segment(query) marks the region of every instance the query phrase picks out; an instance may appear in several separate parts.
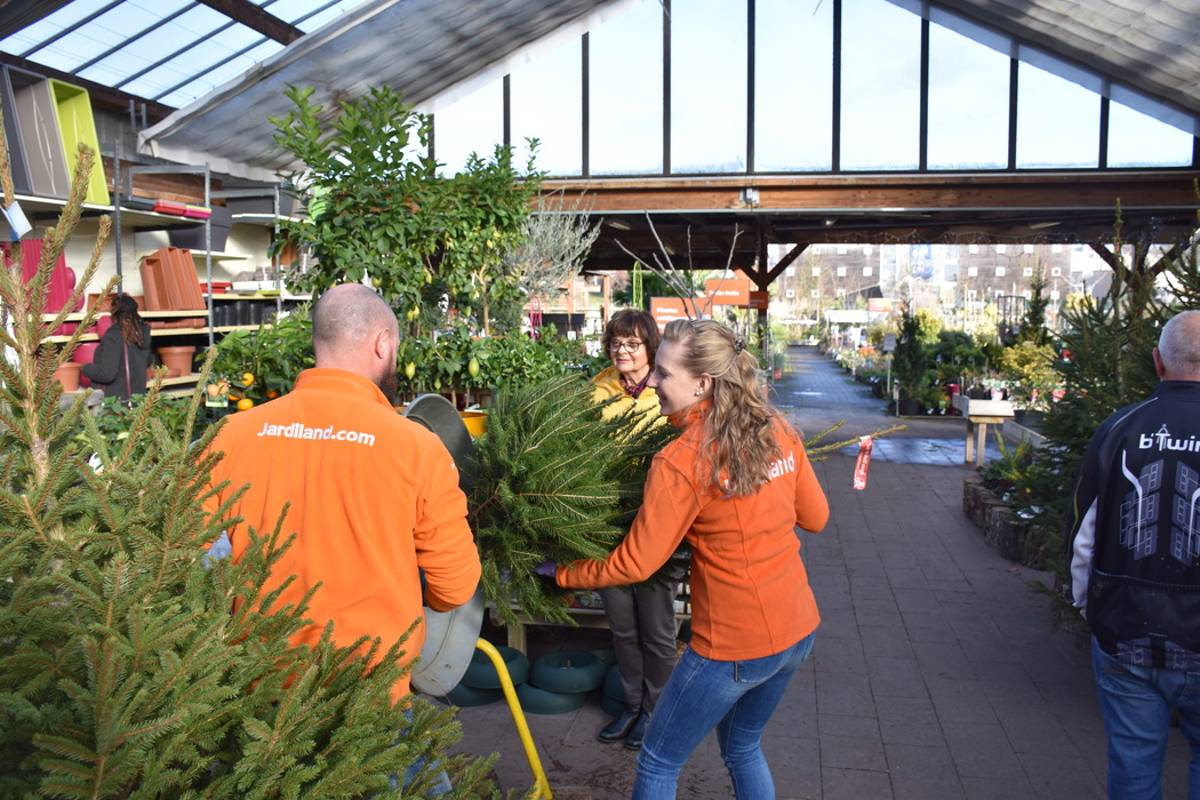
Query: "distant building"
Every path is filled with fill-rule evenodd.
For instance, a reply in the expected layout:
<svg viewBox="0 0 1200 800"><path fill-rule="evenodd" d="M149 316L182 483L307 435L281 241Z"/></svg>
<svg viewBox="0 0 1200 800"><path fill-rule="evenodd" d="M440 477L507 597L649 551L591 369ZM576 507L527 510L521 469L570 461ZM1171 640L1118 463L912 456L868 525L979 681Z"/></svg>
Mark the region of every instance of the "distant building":
<svg viewBox="0 0 1200 800"><path fill-rule="evenodd" d="M802 318L818 316L822 310L833 308L866 308L870 298L907 298L915 308L935 308L951 323L962 323L990 306L1001 305L1001 298L1017 298L1017 307L1030 298L1033 278L1040 269L1045 282L1048 323L1055 324L1058 306L1071 294L1090 292L1106 285L1111 269L1089 246L1081 244L968 244L946 245L914 244L811 244L772 286L772 314L782 318ZM787 246L774 246L771 255L773 261L783 256Z"/></svg>

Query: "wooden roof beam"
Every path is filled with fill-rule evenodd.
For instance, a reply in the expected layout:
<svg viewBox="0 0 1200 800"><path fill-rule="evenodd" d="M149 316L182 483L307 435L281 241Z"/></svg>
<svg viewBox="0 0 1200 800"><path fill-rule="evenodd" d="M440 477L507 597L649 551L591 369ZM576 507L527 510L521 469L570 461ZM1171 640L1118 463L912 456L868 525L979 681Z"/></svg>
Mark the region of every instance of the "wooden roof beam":
<svg viewBox="0 0 1200 800"><path fill-rule="evenodd" d="M163 119L175 110L174 107L139 96L127 93L80 77L72 73L63 72L12 54L0 53L0 63L6 64L73 84L87 90L92 103L107 109L128 113L130 102L134 102L139 109L145 104L148 119L153 122Z"/></svg>
<svg viewBox="0 0 1200 800"><path fill-rule="evenodd" d="M0 2L0 38L5 38L34 24L70 3L73 0L26 0L22 2L18 0L10 0L6 2Z"/></svg>
<svg viewBox="0 0 1200 800"><path fill-rule="evenodd" d="M978 213L1008 211L1096 209L1115 209L1118 201L1129 212L1141 206L1193 208L1198 204L1192 182L1200 178L1200 170L1146 170L1117 172L1033 172L972 174L827 176L676 178L561 180L547 181L543 191L562 191L566 202L586 192L594 214L644 214L649 208L658 221L666 213L700 216L697 212L731 212L754 215L784 212L879 215L904 209L910 213L963 209ZM759 192L759 203L752 208L745 206L740 193L751 182Z"/></svg>
<svg viewBox="0 0 1200 800"><path fill-rule="evenodd" d="M197 1L264 35L286 46L303 36L304 32L294 26L245 0L199 0Z"/></svg>

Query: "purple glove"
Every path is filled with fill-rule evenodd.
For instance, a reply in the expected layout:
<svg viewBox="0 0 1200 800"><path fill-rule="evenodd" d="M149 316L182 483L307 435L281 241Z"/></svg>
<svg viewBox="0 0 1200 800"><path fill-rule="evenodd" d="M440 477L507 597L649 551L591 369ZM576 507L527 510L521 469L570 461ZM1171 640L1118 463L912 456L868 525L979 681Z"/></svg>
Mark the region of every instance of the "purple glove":
<svg viewBox="0 0 1200 800"><path fill-rule="evenodd" d="M554 578L556 573L557 565L553 560L545 560L542 564L535 568L534 572L539 575Z"/></svg>

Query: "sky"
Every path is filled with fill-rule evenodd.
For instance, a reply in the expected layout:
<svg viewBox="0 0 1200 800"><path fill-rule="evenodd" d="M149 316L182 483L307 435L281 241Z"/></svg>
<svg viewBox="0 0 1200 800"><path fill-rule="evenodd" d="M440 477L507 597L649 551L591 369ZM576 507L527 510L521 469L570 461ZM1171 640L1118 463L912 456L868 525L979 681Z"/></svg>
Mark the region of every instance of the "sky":
<svg viewBox="0 0 1200 800"><path fill-rule="evenodd" d="M70 5L0 43L0 50L170 105L185 106L278 52L282 46L192 0L129 0L106 10L113 0L75 0ZM747 169L747 18L745 0L672 0L670 168L677 174L743 172ZM829 170L832 146L832 0L757 0L754 167L757 172ZM852 171L917 168L920 53L920 17L886 0L843 0L843 34L841 167ZM663 167L662 9L659 0L626 0L620 13L612 14L589 34L590 174L660 174ZM1008 56L974 39L1007 49L1004 38L958 23L954 29L931 23L929 167L948 170L1002 168L1007 163ZM582 166L582 43L577 36L550 48L536 48L511 74L511 135L520 151L527 136L541 139L537 166L554 174L579 174ZM1024 62L1019 67L1017 164L1027 168L1096 167L1098 156L1100 95L1047 70ZM472 150L487 154L503 135L503 90L498 78L448 103L434 98L437 156L449 172L459 168ZM1192 136L1113 100L1110 113L1109 166L1179 166L1191 164ZM359 6L361 0L252 0L308 33ZM47 47L37 46L49 36L92 14L96 18ZM104 55L126 38L152 25L159 25L132 46Z"/></svg>

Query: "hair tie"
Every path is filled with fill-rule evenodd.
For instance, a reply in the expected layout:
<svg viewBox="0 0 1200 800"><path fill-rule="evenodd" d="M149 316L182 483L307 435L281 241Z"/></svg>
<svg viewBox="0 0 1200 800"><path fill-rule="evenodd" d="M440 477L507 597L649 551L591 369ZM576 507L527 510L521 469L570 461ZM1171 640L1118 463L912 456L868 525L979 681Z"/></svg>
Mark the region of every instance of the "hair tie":
<svg viewBox="0 0 1200 800"><path fill-rule="evenodd" d="M741 338L736 338L734 344L734 348L735 354L739 354L743 351L745 347L745 341Z"/></svg>

